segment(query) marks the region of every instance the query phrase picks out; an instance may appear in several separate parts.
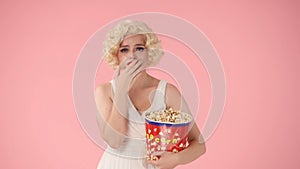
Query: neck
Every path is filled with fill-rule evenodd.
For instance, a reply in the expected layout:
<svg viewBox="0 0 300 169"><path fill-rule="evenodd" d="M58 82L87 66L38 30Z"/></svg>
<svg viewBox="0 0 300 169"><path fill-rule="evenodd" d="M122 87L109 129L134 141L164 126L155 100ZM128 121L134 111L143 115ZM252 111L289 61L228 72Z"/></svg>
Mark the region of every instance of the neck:
<svg viewBox="0 0 300 169"><path fill-rule="evenodd" d="M149 79L150 77L146 72L146 70L144 70L142 71L135 76L132 80L130 84L130 88L129 86L130 89L135 88L139 88L143 86L144 84L145 86L145 81Z"/></svg>

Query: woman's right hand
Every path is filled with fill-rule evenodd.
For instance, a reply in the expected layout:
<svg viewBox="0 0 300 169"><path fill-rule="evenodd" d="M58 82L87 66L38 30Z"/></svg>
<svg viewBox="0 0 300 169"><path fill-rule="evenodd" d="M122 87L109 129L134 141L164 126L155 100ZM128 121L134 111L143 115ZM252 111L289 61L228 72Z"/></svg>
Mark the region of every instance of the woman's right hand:
<svg viewBox="0 0 300 169"><path fill-rule="evenodd" d="M115 92L113 97L113 101L114 105L117 110L123 117L127 117L128 115L128 108L129 100L128 93L130 85L131 82L133 78L145 68L145 64L142 60L131 57L130 58L128 57L121 62L117 70L116 69L115 80Z"/></svg>
<svg viewBox="0 0 300 169"><path fill-rule="evenodd" d="M129 90L130 84L133 78L145 68L143 61L134 57L127 57L122 61L116 71L115 77L116 87L115 94L119 95L120 94L122 95L127 93Z"/></svg>

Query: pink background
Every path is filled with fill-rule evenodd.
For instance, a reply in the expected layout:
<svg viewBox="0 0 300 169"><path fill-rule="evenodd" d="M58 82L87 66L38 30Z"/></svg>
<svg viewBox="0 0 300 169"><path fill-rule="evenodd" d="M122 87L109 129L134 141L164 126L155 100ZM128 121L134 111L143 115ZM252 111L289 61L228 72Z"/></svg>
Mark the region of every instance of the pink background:
<svg viewBox="0 0 300 169"><path fill-rule="evenodd" d="M103 152L86 134L82 129L75 113L72 97L72 78L77 56L88 38L98 29L112 20L132 13L143 12L164 12L179 16L191 22L202 30L210 39L218 52L223 65L227 81L227 97L224 115L220 124L213 136L207 142L207 151L205 155L190 164L177 168L204 168L211 169L228 168L232 169L249 168L273 169L286 168L300 168L299 155L300 129L299 89L300 81L299 77L300 29L300 3L296 1L245 1L207 2L186 0L182 1L116 1L112 0L108 2L52 1L0 1L1 30L0 34L1 54L0 71L1 113L0 128L1 132L0 151L0 168L16 169L20 168L33 169L37 168L56 169L64 168L89 169L96 168Z"/></svg>

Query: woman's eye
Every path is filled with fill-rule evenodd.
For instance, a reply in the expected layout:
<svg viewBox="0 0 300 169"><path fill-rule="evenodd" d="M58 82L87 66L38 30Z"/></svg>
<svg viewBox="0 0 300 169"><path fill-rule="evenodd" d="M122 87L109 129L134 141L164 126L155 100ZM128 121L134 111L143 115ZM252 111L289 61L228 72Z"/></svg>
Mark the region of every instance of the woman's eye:
<svg viewBox="0 0 300 169"><path fill-rule="evenodd" d="M137 46L136 51L144 51L144 48L142 47L138 47Z"/></svg>
<svg viewBox="0 0 300 169"><path fill-rule="evenodd" d="M129 51L128 50L127 48L124 48L120 50L121 53L125 53Z"/></svg>

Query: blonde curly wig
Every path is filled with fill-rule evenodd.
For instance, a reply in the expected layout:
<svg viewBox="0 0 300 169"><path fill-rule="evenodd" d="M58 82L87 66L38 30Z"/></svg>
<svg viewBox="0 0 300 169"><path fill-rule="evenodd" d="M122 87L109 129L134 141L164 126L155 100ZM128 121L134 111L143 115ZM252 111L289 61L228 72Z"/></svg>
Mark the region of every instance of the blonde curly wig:
<svg viewBox="0 0 300 169"><path fill-rule="evenodd" d="M148 50L149 61L151 66L156 65L159 61L162 55L163 55L163 51L160 42L157 37L155 33L144 23L139 21L125 20L120 22L114 27L114 28L109 31L103 44L103 50L105 61L114 69L119 65L119 61L117 55L119 48L120 45L124 38L125 37L129 35L141 34L145 35L146 39L146 43L145 46Z"/></svg>

